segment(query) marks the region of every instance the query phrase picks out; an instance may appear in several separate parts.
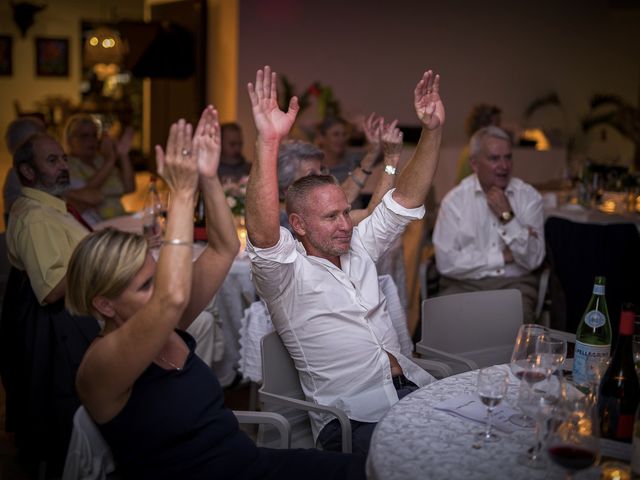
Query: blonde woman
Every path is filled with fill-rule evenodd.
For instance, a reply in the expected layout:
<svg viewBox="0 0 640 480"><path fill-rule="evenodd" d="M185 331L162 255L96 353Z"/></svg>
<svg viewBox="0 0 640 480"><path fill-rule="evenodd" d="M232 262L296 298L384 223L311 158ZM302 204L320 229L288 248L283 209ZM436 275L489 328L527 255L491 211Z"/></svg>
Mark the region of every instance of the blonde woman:
<svg viewBox="0 0 640 480"><path fill-rule="evenodd" d="M78 371L76 386L82 402L110 445L120 472L127 478L170 479L330 478L364 477L362 460L348 455L318 452L259 449L239 428L232 412L224 408L222 390L213 373L194 353L195 341L184 331L220 286L239 248L231 215L216 173L220 154L220 137L216 111L207 107L192 138L190 125L181 120L171 127L166 152L156 146L159 172L168 184L171 195L166 231L157 264L148 252L145 240L139 235L107 230L91 234L78 245L69 265L67 302L71 311L89 313L105 321L103 333L89 348ZM192 263L194 197L198 186L205 196L208 246L196 262Z"/></svg>

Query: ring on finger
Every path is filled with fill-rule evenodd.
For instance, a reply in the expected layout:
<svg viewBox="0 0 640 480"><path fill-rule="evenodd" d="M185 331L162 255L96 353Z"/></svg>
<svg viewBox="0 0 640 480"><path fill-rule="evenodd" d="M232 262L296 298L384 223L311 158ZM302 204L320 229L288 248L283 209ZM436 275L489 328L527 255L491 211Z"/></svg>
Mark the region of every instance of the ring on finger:
<svg viewBox="0 0 640 480"><path fill-rule="evenodd" d="M184 148L181 150L181 154L184 156L190 156L191 152L192 151L186 148Z"/></svg>

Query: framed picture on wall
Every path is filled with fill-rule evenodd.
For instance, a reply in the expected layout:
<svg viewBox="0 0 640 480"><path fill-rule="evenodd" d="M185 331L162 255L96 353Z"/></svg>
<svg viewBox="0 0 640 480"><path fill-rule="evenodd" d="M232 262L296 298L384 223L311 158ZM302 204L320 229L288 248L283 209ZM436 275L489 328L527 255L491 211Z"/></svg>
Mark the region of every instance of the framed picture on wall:
<svg viewBox="0 0 640 480"><path fill-rule="evenodd" d="M53 38L35 37L36 59L36 74L39 76L44 76L65 77L69 75L69 42L68 38Z"/></svg>
<svg viewBox="0 0 640 480"><path fill-rule="evenodd" d="M12 76L12 37L5 35L0 35L0 76Z"/></svg>

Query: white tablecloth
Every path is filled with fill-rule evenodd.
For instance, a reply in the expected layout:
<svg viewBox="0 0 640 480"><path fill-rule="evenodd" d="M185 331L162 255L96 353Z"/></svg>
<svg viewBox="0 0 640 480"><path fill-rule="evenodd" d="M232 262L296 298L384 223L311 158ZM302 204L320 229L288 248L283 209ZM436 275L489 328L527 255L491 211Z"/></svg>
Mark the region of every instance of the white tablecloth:
<svg viewBox="0 0 640 480"><path fill-rule="evenodd" d="M563 479L564 475L561 469L553 464L537 471L517 463L517 456L533 445L534 434L532 429L521 429L509 434L498 432L502 437L500 441L477 448L471 446L476 443L474 433L484 430L484 425L433 409L434 405L446 399L466 393L476 393L477 370L449 377L433 383L411 394L395 404L378 424L373 435L367 463L368 478L378 480L406 480L422 478L447 479ZM576 479L599 478L598 467L574 475Z"/></svg>
<svg viewBox="0 0 640 480"><path fill-rule="evenodd" d="M574 222L583 223L601 224L632 223L636 225L640 231L640 214L636 213L608 213L592 208L587 208L577 204L571 204L567 203L556 207L546 208L544 210L545 219L551 217L557 217L567 219Z"/></svg>

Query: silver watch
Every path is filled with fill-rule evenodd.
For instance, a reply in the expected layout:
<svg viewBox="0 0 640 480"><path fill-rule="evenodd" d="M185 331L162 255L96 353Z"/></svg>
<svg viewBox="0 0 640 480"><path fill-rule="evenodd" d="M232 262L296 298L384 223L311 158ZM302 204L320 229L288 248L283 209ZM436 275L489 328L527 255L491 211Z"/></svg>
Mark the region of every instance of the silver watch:
<svg viewBox="0 0 640 480"><path fill-rule="evenodd" d="M394 175L398 174L395 172L397 171L396 167L395 167L391 165L385 165L384 172L385 173L390 175Z"/></svg>

